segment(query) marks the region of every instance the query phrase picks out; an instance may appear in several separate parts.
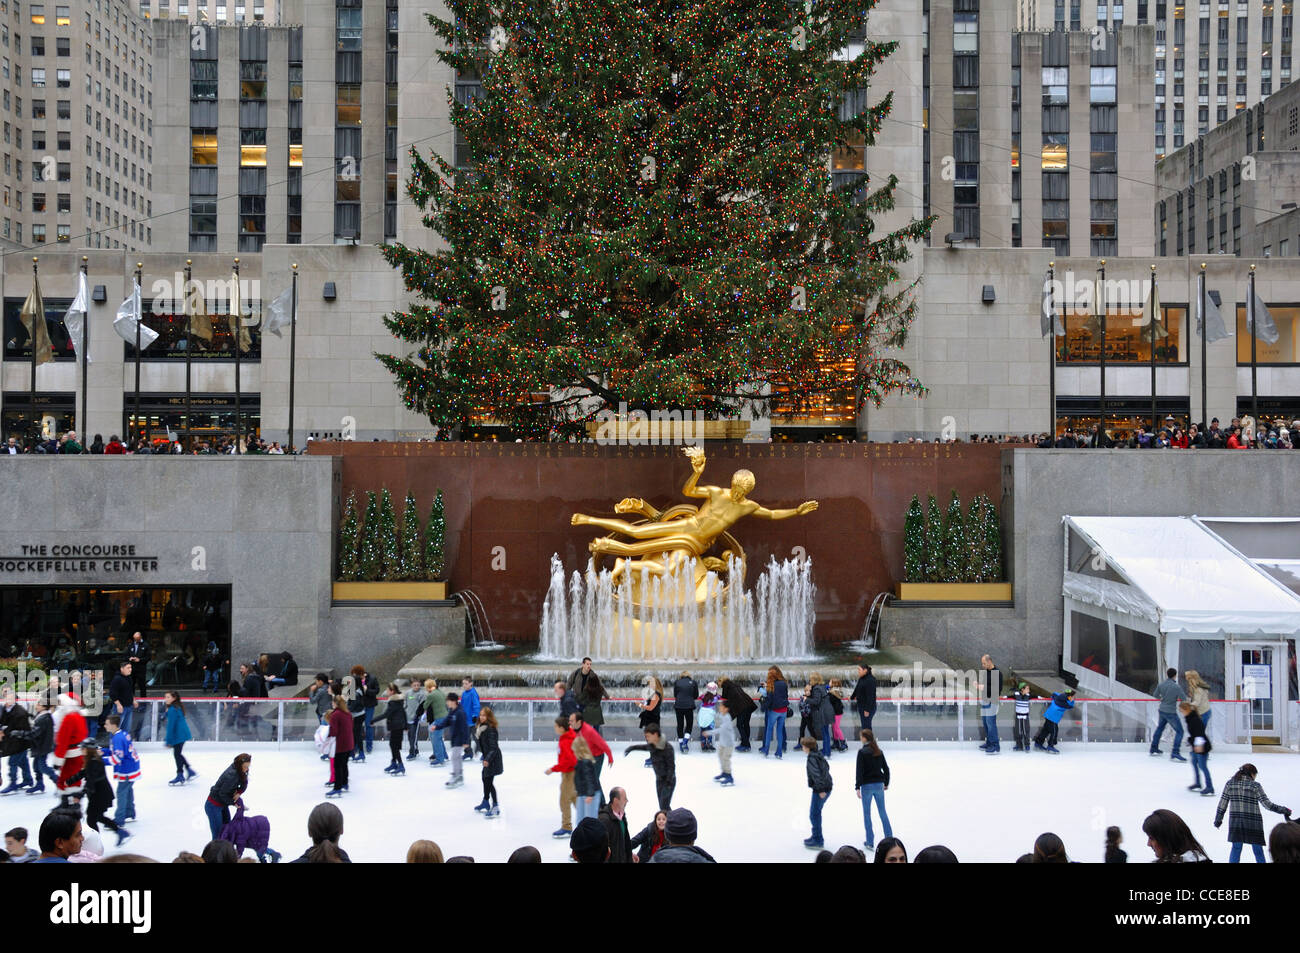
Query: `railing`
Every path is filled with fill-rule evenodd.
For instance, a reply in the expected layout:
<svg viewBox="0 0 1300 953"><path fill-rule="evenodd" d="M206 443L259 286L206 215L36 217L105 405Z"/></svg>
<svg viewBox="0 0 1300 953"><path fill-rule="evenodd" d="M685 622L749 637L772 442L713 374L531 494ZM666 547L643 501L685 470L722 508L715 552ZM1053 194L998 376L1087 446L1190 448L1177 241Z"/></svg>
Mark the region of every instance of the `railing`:
<svg viewBox="0 0 1300 953"><path fill-rule="evenodd" d="M183 700L194 743L310 743L319 723L312 703L306 698L266 699L231 699L200 696ZM909 741L963 742L979 740L982 729L978 702L966 699L889 698L880 700L872 724L879 741ZM1059 722L1059 742L1149 743L1157 721L1157 702L1149 699L1079 699ZM550 740L558 703L554 698L485 697L498 719L501 741ZM611 741L642 741L636 699L616 698L602 704L604 737ZM165 727L164 698L138 698L134 733L141 742L162 741ZM1250 739L1234 739L1236 708L1246 701L1215 701L1211 706L1210 738L1215 743L1241 743ZM1290 737L1293 748L1300 735L1300 702L1287 702L1277 711L1282 737ZM997 723L1002 744L1013 744L1014 705L1006 699L998 707ZM847 704L841 726L847 739L856 739L859 717ZM1031 734L1038 731L1048 700L1031 702ZM765 715L757 710L750 721L755 747L761 740ZM376 739L386 739L382 700L372 721ZM792 738L797 734L800 717L793 701L785 728ZM669 727L674 721L671 709L665 705L663 723ZM428 725L420 723L420 740L427 739Z"/></svg>

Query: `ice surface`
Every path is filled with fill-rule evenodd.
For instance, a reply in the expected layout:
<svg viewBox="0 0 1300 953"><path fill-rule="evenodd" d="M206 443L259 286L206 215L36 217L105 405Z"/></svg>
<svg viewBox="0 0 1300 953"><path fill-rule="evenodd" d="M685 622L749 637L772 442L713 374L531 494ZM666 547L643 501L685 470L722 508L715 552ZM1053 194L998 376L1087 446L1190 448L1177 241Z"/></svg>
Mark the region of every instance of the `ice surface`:
<svg viewBox="0 0 1300 953"><path fill-rule="evenodd" d="M1212 827L1217 800L1190 793L1191 766L1149 757L1143 745L1065 744L1059 756L1017 753L1004 746L1001 755L987 756L973 744L899 743L884 747L894 778L886 797L893 830L913 853L930 844L947 844L961 860L1009 862L1031 849L1036 835L1051 830L1062 837L1072 859L1100 862L1107 825L1121 826L1131 863L1153 858L1139 826L1151 809L1168 808L1180 813L1217 863L1227 860L1226 830ZM555 761L553 743L504 742L504 774L496 780L503 813L486 820L472 811L482 796L478 764L466 765L464 787L446 790L450 768L430 768L423 741L419 760L408 762L404 778L385 775L389 749L378 744L365 764L352 766L350 792L338 801L346 819L341 844L355 862L401 861L413 839L436 840L446 856L469 854L479 862L500 862L521 845L536 845L548 863L567 859L567 842L550 837L559 826L558 777L542 774ZM754 752L734 755L735 787L721 788L710 779L719 772L717 757L695 750L677 758L678 782L672 805L691 808L699 820L699 845L724 862L810 862L814 855L801 844L809 834L804 755L788 752L781 762ZM203 805L209 786L242 748L224 743L187 748L186 754L202 776L184 787L166 786L174 771L170 751L154 744L140 745L144 773L136 785L137 822L129 825L135 836L122 848L168 862L182 849L198 852L209 838ZM273 846L291 860L308 848L307 812L324 798L327 767L310 745L254 746L250 788L245 797L249 813L269 816ZM1259 781L1274 802L1300 811L1300 757L1290 753L1214 752L1209 762L1217 790L1247 759L1260 767ZM864 841L861 809L853 790L856 746L831 758L835 787L823 814L825 841L829 849ZM624 757L619 743L617 766L601 775L605 786L622 785L629 791L629 821L634 835L655 811L653 776L640 752ZM0 798L0 827L27 826L33 846L43 813L54 805L54 797L19 794ZM1282 817L1265 811L1266 832ZM115 838L104 828L104 844L112 853Z"/></svg>

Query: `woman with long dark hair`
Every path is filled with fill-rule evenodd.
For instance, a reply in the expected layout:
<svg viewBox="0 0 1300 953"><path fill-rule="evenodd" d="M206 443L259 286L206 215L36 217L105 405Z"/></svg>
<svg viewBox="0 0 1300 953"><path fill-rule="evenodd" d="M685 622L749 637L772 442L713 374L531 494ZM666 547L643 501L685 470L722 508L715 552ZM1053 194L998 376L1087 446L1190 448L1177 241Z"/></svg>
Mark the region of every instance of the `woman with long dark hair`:
<svg viewBox="0 0 1300 953"><path fill-rule="evenodd" d="M1148 845L1154 853L1156 863L1198 863L1209 862L1208 855L1179 815L1167 809L1157 809L1144 820L1142 830L1148 837Z"/></svg>
<svg viewBox="0 0 1300 953"><path fill-rule="evenodd" d="M666 845L666 830L667 812L659 809L650 823L630 841L631 848L637 851L635 862L643 863L649 861L652 856Z"/></svg>
<svg viewBox="0 0 1300 953"><path fill-rule="evenodd" d="M1059 836L1050 832L1045 832L1035 840L1031 863L1070 863L1063 841Z"/></svg>
<svg viewBox="0 0 1300 953"><path fill-rule="evenodd" d="M355 741L355 717L348 709L348 704L343 695L335 695L334 708L329 719L329 737L334 738L335 746L333 761L333 787L326 797L339 797L348 787L348 765Z"/></svg>
<svg viewBox="0 0 1300 953"><path fill-rule="evenodd" d="M1250 844L1257 863L1265 863L1263 822L1260 806L1289 818L1290 809L1272 803L1256 779L1258 771L1253 764L1247 763L1242 765L1224 787L1216 812L1214 826L1221 827L1225 811L1228 815L1229 825L1228 839L1231 845L1229 863L1239 863L1243 844Z"/></svg>
<svg viewBox="0 0 1300 953"><path fill-rule="evenodd" d="M205 803L205 812L209 822L212 840L218 840L222 828L231 821L230 808L240 802L242 794L246 791L249 783L248 773L251 762L251 754L240 753L234 759L229 767L225 769L211 789Z"/></svg>
<svg viewBox="0 0 1300 953"><path fill-rule="evenodd" d="M598 676L593 670L587 677L582 694L578 700L582 706L583 720L600 734L604 722L602 707L602 701L609 697Z"/></svg>
<svg viewBox="0 0 1300 953"><path fill-rule="evenodd" d="M497 719L491 706L484 706L480 711L477 731L478 747L482 763L483 800L475 810L481 812L486 817L494 817L500 814L497 792L494 783L495 777L503 773L503 761L499 743L499 729Z"/></svg>
<svg viewBox="0 0 1300 953"><path fill-rule="evenodd" d="M183 705L178 691L170 690L164 694L167 701L165 735L165 746L172 749L177 772L176 777L168 783L176 787L198 776L183 754L183 746L193 737L184 713Z"/></svg>
<svg viewBox="0 0 1300 953"><path fill-rule="evenodd" d="M865 845L868 850L874 850L875 842L871 818L871 806L874 800L881 821L886 839L892 838L892 829L885 808L884 794L890 782L889 767L871 729L861 729L860 734L862 745L857 754L856 777L855 787L862 806L866 838Z"/></svg>
<svg viewBox="0 0 1300 953"><path fill-rule="evenodd" d="M904 844L900 839L893 837L886 837L877 845L873 861L876 864L897 863L908 864L908 855Z"/></svg>
<svg viewBox="0 0 1300 953"><path fill-rule="evenodd" d="M764 742L761 751L765 757L769 755L774 739L780 744L775 754L778 759L782 758L786 746L785 722L789 707L788 696L788 685L779 667L773 664L768 670L765 686L765 717Z"/></svg>
<svg viewBox="0 0 1300 953"><path fill-rule="evenodd" d="M321 803L314 807L308 817L308 834L314 844L303 855L290 863L351 863L350 858L337 844L343 832L343 815L336 805L329 803Z"/></svg>

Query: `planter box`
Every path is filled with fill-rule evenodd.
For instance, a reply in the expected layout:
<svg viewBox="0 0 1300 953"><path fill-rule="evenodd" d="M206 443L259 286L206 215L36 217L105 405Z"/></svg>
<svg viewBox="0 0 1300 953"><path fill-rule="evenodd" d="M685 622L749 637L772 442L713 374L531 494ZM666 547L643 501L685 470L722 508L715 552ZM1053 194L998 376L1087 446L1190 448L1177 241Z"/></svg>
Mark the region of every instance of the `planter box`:
<svg viewBox="0 0 1300 953"><path fill-rule="evenodd" d="M1012 583L998 583L898 583L896 589L897 596L900 601L971 602L1012 602Z"/></svg>
<svg viewBox="0 0 1300 953"><path fill-rule="evenodd" d="M366 603L383 602L429 602L444 601L447 597L447 587L444 581L402 582L333 582L332 598L335 603L346 602L362 602Z"/></svg>

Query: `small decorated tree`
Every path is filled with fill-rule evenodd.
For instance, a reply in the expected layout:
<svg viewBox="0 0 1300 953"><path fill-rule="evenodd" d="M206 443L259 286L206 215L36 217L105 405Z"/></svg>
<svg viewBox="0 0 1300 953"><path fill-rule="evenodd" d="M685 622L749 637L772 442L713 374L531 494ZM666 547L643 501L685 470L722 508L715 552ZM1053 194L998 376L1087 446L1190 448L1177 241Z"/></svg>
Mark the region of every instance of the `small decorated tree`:
<svg viewBox="0 0 1300 953"><path fill-rule="evenodd" d="M943 523L942 568L942 583L959 583L965 580L966 562L966 542L963 518L960 501L957 491L953 490L949 505Z"/></svg>
<svg viewBox="0 0 1300 953"><path fill-rule="evenodd" d="M983 506L985 498L984 494L977 494L969 501L964 528L965 534L964 538L965 574L961 581L975 583L988 581L984 576L984 560L983 551L985 538L984 531L984 511Z"/></svg>
<svg viewBox="0 0 1300 953"><path fill-rule="evenodd" d="M984 542L982 550L985 578L990 582L1000 582L1004 580L1002 561L1002 554L1000 518L997 509L986 496L983 507L983 520Z"/></svg>
<svg viewBox="0 0 1300 953"><path fill-rule="evenodd" d="M925 546L926 540L924 516L918 497L914 495L906 513L904 527L904 572L903 581L910 583L924 582L925 578Z"/></svg>
<svg viewBox="0 0 1300 953"><path fill-rule="evenodd" d="M379 530L382 565L381 578L388 581L398 581L402 579L402 567L401 552L395 512L390 491L385 487L381 494L379 516Z"/></svg>
<svg viewBox="0 0 1300 953"><path fill-rule="evenodd" d="M359 537L357 561L359 578L363 581L375 581L380 578L383 566L382 549L380 534L380 511L376 494L372 491L367 491L367 502L364 521Z"/></svg>
<svg viewBox="0 0 1300 953"><path fill-rule="evenodd" d="M409 490L405 500L401 530L401 578L407 580L422 580L424 576L424 554L421 544L419 519L415 501Z"/></svg>
<svg viewBox="0 0 1300 953"><path fill-rule="evenodd" d="M446 530L442 489L438 489L431 507L430 515L425 529L424 560L427 577L432 580L440 580L444 578L445 566L445 534Z"/></svg>
<svg viewBox="0 0 1300 953"><path fill-rule="evenodd" d="M925 568L924 581L934 583L943 581L943 533L941 513L934 494L929 494L925 527Z"/></svg>
<svg viewBox="0 0 1300 953"><path fill-rule="evenodd" d="M338 541L338 556L337 579L344 581L356 580L358 573L358 536L360 528L356 507L355 494L349 493L346 504L344 518L340 529Z"/></svg>

